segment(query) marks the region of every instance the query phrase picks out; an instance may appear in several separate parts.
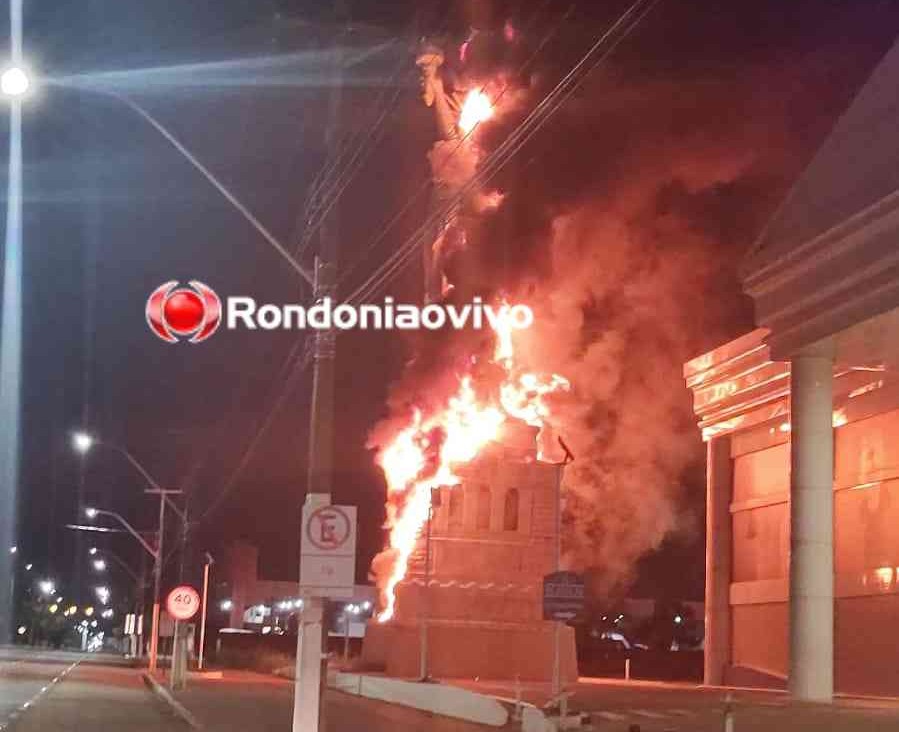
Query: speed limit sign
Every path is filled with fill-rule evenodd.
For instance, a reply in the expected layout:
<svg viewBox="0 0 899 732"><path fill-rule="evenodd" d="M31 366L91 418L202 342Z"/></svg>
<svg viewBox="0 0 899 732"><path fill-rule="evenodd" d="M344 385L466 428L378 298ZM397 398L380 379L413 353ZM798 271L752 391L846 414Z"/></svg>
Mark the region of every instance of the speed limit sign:
<svg viewBox="0 0 899 732"><path fill-rule="evenodd" d="M198 611L200 607L200 595L193 587L184 585L176 587L168 594L166 602L166 608L170 616L176 620L187 620L193 617Z"/></svg>

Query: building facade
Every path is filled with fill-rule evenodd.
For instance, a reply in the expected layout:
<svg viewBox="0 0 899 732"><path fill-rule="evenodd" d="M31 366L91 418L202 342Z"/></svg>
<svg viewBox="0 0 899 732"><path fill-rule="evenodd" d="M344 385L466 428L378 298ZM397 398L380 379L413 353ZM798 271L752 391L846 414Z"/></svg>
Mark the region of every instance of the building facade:
<svg viewBox="0 0 899 732"><path fill-rule="evenodd" d="M899 470L899 135L899 44L889 51L801 176L748 257L742 272L744 289L754 300L758 329L687 363L684 372L708 451L705 681L711 683L786 685L797 698L828 702L836 692L899 695L899 673L894 650L899 639Z"/></svg>

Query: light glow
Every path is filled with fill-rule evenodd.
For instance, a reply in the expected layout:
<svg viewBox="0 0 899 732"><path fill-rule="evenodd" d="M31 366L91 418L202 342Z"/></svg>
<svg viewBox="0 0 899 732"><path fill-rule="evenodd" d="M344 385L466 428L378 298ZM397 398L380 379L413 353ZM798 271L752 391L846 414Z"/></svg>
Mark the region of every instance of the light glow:
<svg viewBox="0 0 899 732"><path fill-rule="evenodd" d="M18 97L24 95L28 90L30 86L30 80L25 70L17 66L13 66L5 70L0 77L0 90L6 97Z"/></svg>
<svg viewBox="0 0 899 732"><path fill-rule="evenodd" d="M95 439L90 435L84 432L75 432L72 437L72 443L75 450L81 454L85 454L92 448Z"/></svg>
<svg viewBox="0 0 899 732"><path fill-rule="evenodd" d="M480 123L490 119L494 113L494 109L490 99L481 89L475 89L470 91L466 97L461 110L458 124L459 128L464 135L469 135Z"/></svg>

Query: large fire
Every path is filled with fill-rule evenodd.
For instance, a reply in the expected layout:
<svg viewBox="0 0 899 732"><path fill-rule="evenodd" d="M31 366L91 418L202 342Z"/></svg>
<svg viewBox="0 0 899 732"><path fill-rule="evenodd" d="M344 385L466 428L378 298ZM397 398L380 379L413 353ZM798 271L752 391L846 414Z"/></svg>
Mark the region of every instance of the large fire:
<svg viewBox="0 0 899 732"><path fill-rule="evenodd" d="M426 416L419 410L414 411L407 426L400 430L378 455L378 463L384 472L388 488L387 519L391 557L391 573L382 589L384 607L378 619L383 622L393 617L396 603L396 586L405 578L410 556L429 515L432 489L461 483L455 467L471 462L487 444L499 438L504 423L511 417L542 428L550 411L545 397L551 393L570 388L569 382L559 374L545 375L524 371L515 364L512 330L509 324L508 308L500 308L493 363L502 370L503 378L497 391L479 399L471 374L460 375L457 388L440 409Z"/></svg>
<svg viewBox="0 0 899 732"><path fill-rule="evenodd" d="M477 125L491 118L494 113L494 108L489 96L482 89L472 89L467 95L463 103L460 113L458 123L459 128L464 135L471 133Z"/></svg>

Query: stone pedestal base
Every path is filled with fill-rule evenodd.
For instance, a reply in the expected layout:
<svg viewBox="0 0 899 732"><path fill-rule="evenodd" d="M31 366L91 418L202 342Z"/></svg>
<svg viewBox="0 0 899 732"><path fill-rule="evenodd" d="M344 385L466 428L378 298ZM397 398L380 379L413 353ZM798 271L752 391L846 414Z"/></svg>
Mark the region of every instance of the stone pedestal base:
<svg viewBox="0 0 899 732"><path fill-rule="evenodd" d="M553 657L553 625L549 622L514 624L479 622L458 622L434 620L429 625L429 663L431 676L438 678L470 678L512 680L517 676L523 681L551 681ZM362 652L364 669L382 671L393 677L416 678L419 673L420 626L416 624L392 621L384 624L373 621L367 625ZM566 626L561 634L560 653L563 682L570 683L578 679L574 629Z"/></svg>

